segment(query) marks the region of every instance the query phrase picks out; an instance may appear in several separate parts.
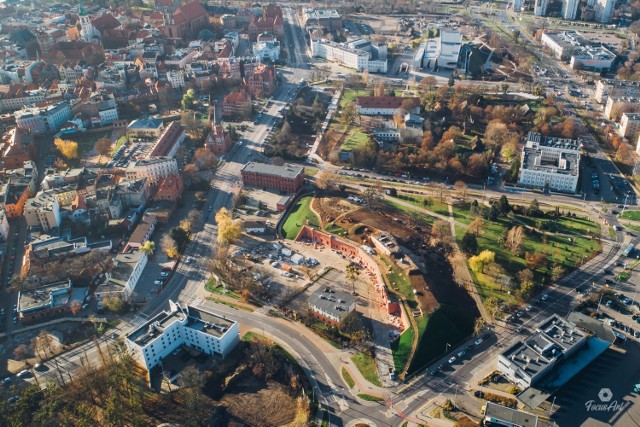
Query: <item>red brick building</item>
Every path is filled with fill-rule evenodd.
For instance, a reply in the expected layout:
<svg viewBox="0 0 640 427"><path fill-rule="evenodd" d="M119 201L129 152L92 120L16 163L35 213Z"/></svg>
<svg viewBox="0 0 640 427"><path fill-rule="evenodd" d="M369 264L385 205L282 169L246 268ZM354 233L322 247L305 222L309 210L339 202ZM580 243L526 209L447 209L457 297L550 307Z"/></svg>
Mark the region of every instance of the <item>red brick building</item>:
<svg viewBox="0 0 640 427"><path fill-rule="evenodd" d="M253 74L246 79L248 90L252 97L257 98L262 98L271 96L275 89L276 85L276 72L274 66L268 66L265 64L261 64L254 69Z"/></svg>
<svg viewBox="0 0 640 427"><path fill-rule="evenodd" d="M177 8L172 15L170 20L164 27L164 31L167 36L171 38L190 39L197 37L199 31L205 28L209 22L208 14L200 2L196 0Z"/></svg>
<svg viewBox="0 0 640 427"><path fill-rule="evenodd" d="M243 166L241 173L244 186L250 186L276 190L282 192L297 193L304 184L304 167L297 165L278 166L254 162L250 162Z"/></svg>
<svg viewBox="0 0 640 427"><path fill-rule="evenodd" d="M183 192L184 190L184 185L182 177L179 175L169 174L167 177L163 178L160 182L156 193L153 199L155 201L162 200L177 201Z"/></svg>
<svg viewBox="0 0 640 427"><path fill-rule="evenodd" d="M243 90L239 92L231 93L224 97L222 107L222 113L224 118L238 119L242 119L250 117L252 109L251 102L251 98L247 92Z"/></svg>
<svg viewBox="0 0 640 427"><path fill-rule="evenodd" d="M232 141L229 135L224 129L222 125L214 120L211 124L211 131L207 137L205 145L215 156L219 157L226 153L230 149L232 145Z"/></svg>

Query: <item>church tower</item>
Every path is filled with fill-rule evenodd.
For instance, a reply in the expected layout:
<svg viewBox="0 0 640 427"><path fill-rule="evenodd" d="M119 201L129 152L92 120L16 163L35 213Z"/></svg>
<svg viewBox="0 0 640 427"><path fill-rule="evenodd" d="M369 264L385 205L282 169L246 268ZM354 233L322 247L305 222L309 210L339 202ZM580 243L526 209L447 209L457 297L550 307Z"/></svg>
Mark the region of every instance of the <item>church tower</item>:
<svg viewBox="0 0 640 427"><path fill-rule="evenodd" d="M90 16L81 10L79 18L80 18L81 31L82 39L87 42L92 41L94 36L94 28L92 22L91 24Z"/></svg>

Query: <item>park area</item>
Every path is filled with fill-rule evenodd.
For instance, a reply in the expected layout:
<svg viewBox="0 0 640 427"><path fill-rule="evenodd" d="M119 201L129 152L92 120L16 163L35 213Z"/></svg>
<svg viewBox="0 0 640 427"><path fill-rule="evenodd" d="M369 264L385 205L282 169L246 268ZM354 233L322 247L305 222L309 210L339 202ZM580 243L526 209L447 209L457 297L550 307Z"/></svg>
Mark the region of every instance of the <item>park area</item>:
<svg viewBox="0 0 640 427"><path fill-rule="evenodd" d="M389 255L378 251L373 257L382 272L392 301L402 301L406 311L413 320L412 325L391 343L391 347L396 371L411 373L421 368L443 353L447 343L454 345L463 340L471 334L478 312L474 302L462 287L452 286L453 280L452 268L445 254L438 248L429 246L430 238L430 223L427 216L404 211L383 200L378 200L371 209L364 203L353 201L361 194L351 193L329 193L313 198L309 196L303 198L293 207L283 226L283 231L287 238L294 238L307 219L311 224L361 245L372 246L371 237L378 237L383 234L392 236L403 249L398 253ZM411 254L411 258L420 259L426 251L423 265L428 265L426 275L409 261L407 255ZM447 205L437 206L445 212Z"/></svg>

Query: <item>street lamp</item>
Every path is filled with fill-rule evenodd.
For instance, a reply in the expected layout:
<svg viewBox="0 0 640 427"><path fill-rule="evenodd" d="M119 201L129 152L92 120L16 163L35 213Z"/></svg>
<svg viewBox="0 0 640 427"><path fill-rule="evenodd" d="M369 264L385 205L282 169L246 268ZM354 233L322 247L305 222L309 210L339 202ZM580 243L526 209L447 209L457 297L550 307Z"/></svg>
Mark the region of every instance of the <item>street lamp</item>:
<svg viewBox="0 0 640 427"><path fill-rule="evenodd" d="M445 349L445 353L447 353L449 350L451 346L449 343L446 343Z"/></svg>

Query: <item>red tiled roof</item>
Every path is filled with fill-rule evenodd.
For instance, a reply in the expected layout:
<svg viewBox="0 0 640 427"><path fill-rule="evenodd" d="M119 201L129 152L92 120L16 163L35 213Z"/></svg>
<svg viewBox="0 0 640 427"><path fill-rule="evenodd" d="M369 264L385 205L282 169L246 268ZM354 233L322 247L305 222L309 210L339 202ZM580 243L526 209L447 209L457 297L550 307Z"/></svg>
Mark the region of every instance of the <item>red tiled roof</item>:
<svg viewBox="0 0 640 427"><path fill-rule="evenodd" d="M122 24L111 14L107 13L92 21L93 26L100 32L107 29L113 29L118 27Z"/></svg>
<svg viewBox="0 0 640 427"><path fill-rule="evenodd" d="M384 96L362 96L357 98L357 106L365 108L375 108L396 109L401 107L405 100L409 100L413 108L420 106L420 99L416 97L406 97Z"/></svg>
<svg viewBox="0 0 640 427"><path fill-rule="evenodd" d="M224 97L224 102L227 103L245 103L250 101L249 95L244 91L239 91L241 92L237 92L231 93Z"/></svg>
<svg viewBox="0 0 640 427"><path fill-rule="evenodd" d="M174 20L177 25L178 22L178 18L179 14L184 21L188 22L196 19L202 16L208 16L207 12L199 1L193 1L182 6L177 9L174 13Z"/></svg>

